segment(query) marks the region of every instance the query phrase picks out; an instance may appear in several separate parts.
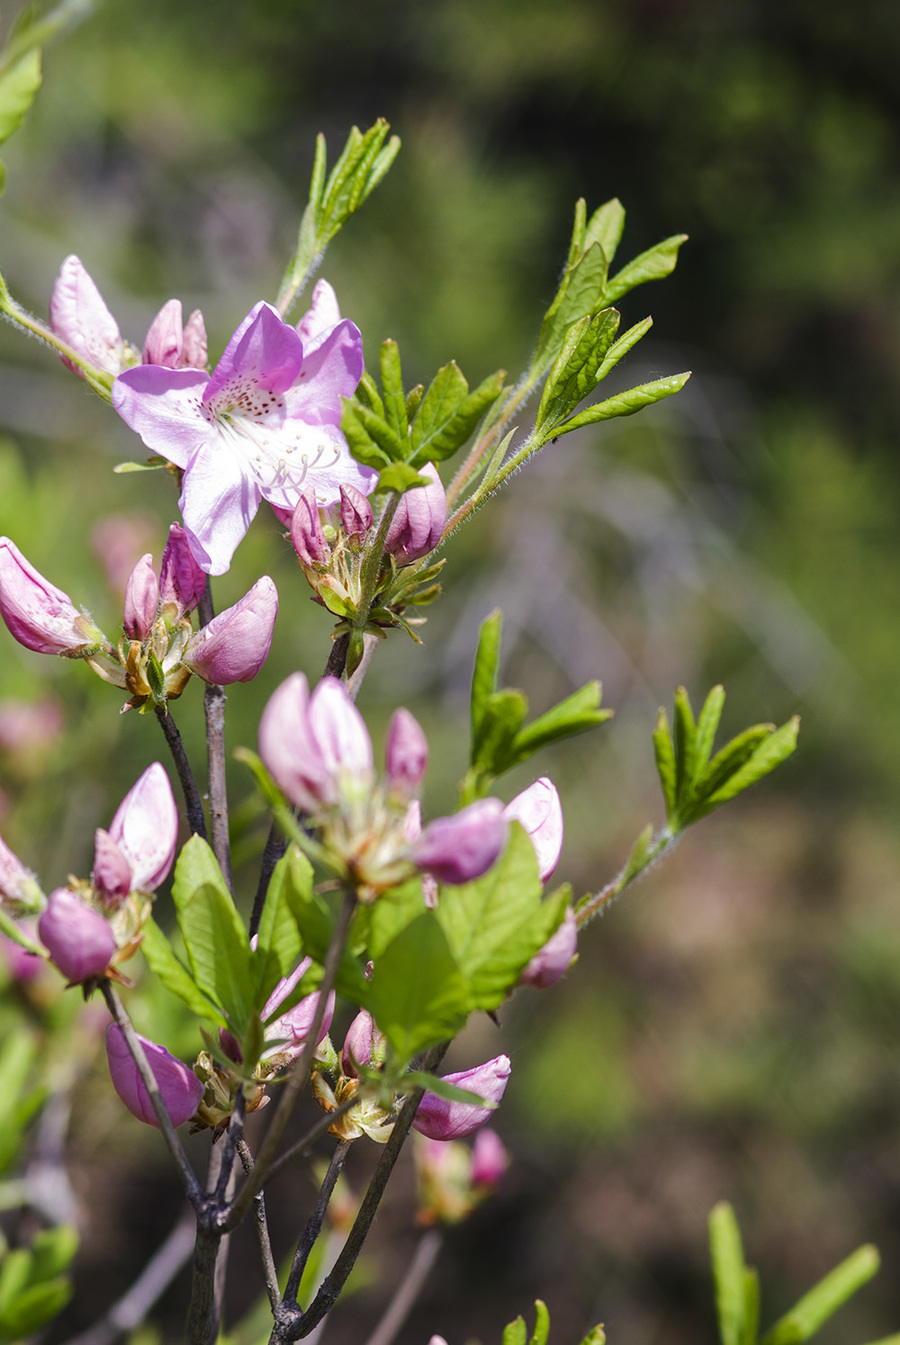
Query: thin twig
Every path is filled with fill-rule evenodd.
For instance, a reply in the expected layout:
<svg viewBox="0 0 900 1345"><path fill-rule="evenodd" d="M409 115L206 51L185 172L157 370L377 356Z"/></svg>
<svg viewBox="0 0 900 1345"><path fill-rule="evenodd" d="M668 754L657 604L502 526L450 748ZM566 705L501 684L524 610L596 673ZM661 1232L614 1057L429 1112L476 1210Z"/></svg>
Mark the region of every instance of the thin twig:
<svg viewBox="0 0 900 1345"><path fill-rule="evenodd" d="M184 796L186 815L191 832L206 840L207 832L206 823L200 793L186 754L180 733L167 707L158 706L155 712L172 755Z"/></svg>
<svg viewBox="0 0 900 1345"><path fill-rule="evenodd" d="M70 1339L66 1345L110 1345L119 1337L139 1326L155 1303L188 1260L194 1243L194 1216L187 1210L181 1216L171 1232L134 1283L100 1320L86 1331Z"/></svg>
<svg viewBox="0 0 900 1345"><path fill-rule="evenodd" d="M351 919L355 909L355 894L349 890L344 893L323 968L323 976L318 988L319 997L313 1021L310 1026L302 1051L284 1085L283 1092L253 1169L238 1192L230 1209L224 1216L221 1226L229 1230L234 1228L246 1214L255 1195L264 1186L285 1128L302 1089L306 1085L317 1044L317 1035L323 1020L328 997L335 984L338 969Z"/></svg>
<svg viewBox="0 0 900 1345"><path fill-rule="evenodd" d="M200 1210L204 1202L204 1192L188 1160L138 1036L116 991L109 981L105 980L101 984L101 989L112 1017L123 1033L126 1043L149 1096L161 1129L182 1181L189 1201L196 1211Z"/></svg>
<svg viewBox="0 0 900 1345"><path fill-rule="evenodd" d="M337 1181L349 1152L351 1141L344 1139L338 1143L333 1153L314 1208L308 1219L296 1251L284 1295L285 1304L296 1308L299 1288L312 1249L319 1236L327 1209Z"/></svg>
<svg viewBox="0 0 900 1345"><path fill-rule="evenodd" d="M272 1251L266 1213L264 1193L260 1190L254 1198L254 1205L256 1217L257 1234L268 1299L274 1316L281 1301L276 1267ZM242 1138L237 1141L236 1148L244 1170L248 1175L252 1172L254 1164L251 1152L245 1140Z"/></svg>
<svg viewBox="0 0 900 1345"><path fill-rule="evenodd" d="M273 820L263 853L258 884L254 900L249 927L249 934L251 938L258 932L268 890L275 867L286 850L286 839L277 822Z"/></svg>
<svg viewBox="0 0 900 1345"><path fill-rule="evenodd" d="M443 1234L432 1228L423 1235L405 1274L390 1303L365 1345L391 1345L413 1306L443 1245Z"/></svg>
<svg viewBox="0 0 900 1345"><path fill-rule="evenodd" d="M208 684L205 689L204 706L206 719L209 777L210 823L213 850L229 889L233 890L229 837L225 753L224 710L226 697L222 686ZM208 577L197 609L201 629L215 617L210 581Z"/></svg>

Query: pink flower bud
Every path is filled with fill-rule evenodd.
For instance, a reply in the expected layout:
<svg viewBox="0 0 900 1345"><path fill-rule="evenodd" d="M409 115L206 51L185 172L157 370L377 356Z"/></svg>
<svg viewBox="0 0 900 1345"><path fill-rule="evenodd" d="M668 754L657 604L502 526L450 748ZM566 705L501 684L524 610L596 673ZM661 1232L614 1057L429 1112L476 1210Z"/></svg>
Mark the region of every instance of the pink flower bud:
<svg viewBox="0 0 900 1345"><path fill-rule="evenodd" d="M331 557L331 550L326 540L314 494L308 491L302 491L291 519L290 527L292 544L302 565L309 568L321 568L327 565Z"/></svg>
<svg viewBox="0 0 900 1345"><path fill-rule="evenodd" d="M131 891L132 883L131 867L118 845L105 830L98 828L95 833L95 853L93 873L93 885L113 904L119 904Z"/></svg>
<svg viewBox="0 0 900 1345"><path fill-rule="evenodd" d="M486 1187L496 1186L505 1172L508 1165L508 1157L502 1142L494 1130L486 1126L478 1132L473 1145L471 1179L475 1185Z"/></svg>
<svg viewBox="0 0 900 1345"><path fill-rule="evenodd" d="M278 1056L284 1055L290 1061L296 1058L302 1050L317 1012L320 997L318 990L304 996L292 1009L266 1026L265 1035L267 1040L286 1039L286 1044L278 1049ZM263 1020L271 1016L295 989L311 964L311 958L305 957L289 976L280 980L270 995L262 1014ZM331 992L326 1003L325 1011L316 1038L316 1045L323 1041L329 1030L333 1019L336 1001L335 993Z"/></svg>
<svg viewBox="0 0 900 1345"><path fill-rule="evenodd" d="M170 526L168 539L162 557L159 582L159 595L161 604L173 603L176 607L176 620L196 609L205 589L207 576L197 563L190 549L183 527L176 522Z"/></svg>
<svg viewBox="0 0 900 1345"><path fill-rule="evenodd" d="M340 511L341 527L348 537L362 540L373 524L373 510L367 497L356 487L346 484L340 484Z"/></svg>
<svg viewBox="0 0 900 1345"><path fill-rule="evenodd" d="M543 989L553 985L562 977L570 965L577 949L577 927L575 915L571 907L567 907L563 921L548 941L531 959L521 974L520 983Z"/></svg>
<svg viewBox="0 0 900 1345"><path fill-rule="evenodd" d="M278 596L274 581L264 575L238 603L222 612L192 636L184 652L183 663L209 683L221 685L250 681L258 673L270 650L278 607Z"/></svg>
<svg viewBox="0 0 900 1345"><path fill-rule="evenodd" d="M200 310L193 310L184 328L182 358L182 367L188 367L202 370L206 368L208 357L208 343L204 320Z"/></svg>
<svg viewBox="0 0 900 1345"><path fill-rule="evenodd" d="M139 560L132 571L127 583L125 591L123 624L126 635L133 640L145 640L149 635L157 615L159 600L159 585L153 565L152 555L148 553Z"/></svg>
<svg viewBox="0 0 900 1345"><path fill-rule="evenodd" d="M0 899L11 904L17 910L37 910L43 906L43 894L34 876L0 838Z"/></svg>
<svg viewBox="0 0 900 1345"><path fill-rule="evenodd" d="M428 761L428 743L422 728L412 714L404 708L399 708L392 716L388 729L385 752L387 777L393 792L401 798L407 799L417 793L423 781Z"/></svg>
<svg viewBox="0 0 900 1345"><path fill-rule="evenodd" d="M36 652L48 654L63 654L86 648L95 649L104 637L90 620L76 610L67 594L51 585L25 558L11 540L0 537L0 612L11 634L20 644Z"/></svg>
<svg viewBox="0 0 900 1345"><path fill-rule="evenodd" d="M296 325L296 329L303 343L304 360L307 360L333 330L342 319L337 299L333 287L322 278L317 283L313 291L311 306Z"/></svg>
<svg viewBox="0 0 900 1345"><path fill-rule="evenodd" d="M371 1015L365 1010L360 1010L348 1029L345 1038L342 1051L342 1065L345 1075L356 1078L359 1065L376 1067L382 1064L386 1056L387 1040L377 1027Z"/></svg>
<svg viewBox="0 0 900 1345"><path fill-rule="evenodd" d="M389 528L385 549L387 553L394 555L398 565L406 565L426 555L441 542L447 512L445 492L436 468L430 462L419 470L419 474L430 479L431 485L410 489L402 495Z"/></svg>
<svg viewBox="0 0 900 1345"><path fill-rule="evenodd" d="M203 1095L203 1085L190 1069L164 1048L143 1037L138 1036L157 1084L163 1101L174 1125L179 1126L192 1117ZM133 1060L123 1033L116 1023L111 1023L107 1031L106 1044L111 1078L118 1096L137 1119L160 1128L149 1094Z"/></svg>
<svg viewBox="0 0 900 1345"><path fill-rule="evenodd" d="M372 746L364 721L341 683L333 677L324 677L310 696L305 675L296 672L273 693L262 715L259 732L259 748L263 762L290 801L307 813L314 813L337 804L345 792L357 794L369 790L373 773Z"/></svg>
<svg viewBox="0 0 900 1345"><path fill-rule="evenodd" d="M444 1077L447 1082L477 1094L483 1103L451 1102L427 1091L423 1097L413 1122L414 1128L430 1139L443 1141L462 1138L472 1134L486 1122L501 1100L511 1071L511 1064L507 1055L501 1055L483 1064L468 1070L449 1074Z"/></svg>
<svg viewBox="0 0 900 1345"><path fill-rule="evenodd" d="M38 925L39 936L47 949L54 964L73 985L103 975L118 946L108 921L97 911L89 907L70 889L58 888L50 895L47 908L41 916Z"/></svg>
<svg viewBox="0 0 900 1345"><path fill-rule="evenodd" d="M108 832L131 867L131 888L153 893L166 878L174 860L178 830L178 814L168 777L161 763L155 762L144 771L117 809Z"/></svg>
<svg viewBox="0 0 900 1345"><path fill-rule="evenodd" d="M85 361L106 372L118 375L124 366L124 345L117 323L110 313L99 291L77 256L70 255L62 264L52 292L49 312L51 329L72 347ZM65 363L82 377L81 371L67 359Z"/></svg>
<svg viewBox="0 0 900 1345"><path fill-rule="evenodd" d="M460 884L476 879L493 866L505 843L508 826L503 814L503 805L499 800L490 798L475 802L455 814L437 819L428 825L410 850L413 862L443 883Z"/></svg>
<svg viewBox="0 0 900 1345"><path fill-rule="evenodd" d="M148 331L143 350L143 363L163 366L174 369L182 367L183 341L182 306L179 300L173 298L165 304L154 319Z"/></svg>
<svg viewBox="0 0 900 1345"><path fill-rule="evenodd" d="M545 883L557 866L562 848L564 831L561 804L557 790L549 779L542 777L512 799L504 810L504 815L508 821L518 820L528 834L536 852L541 881Z"/></svg>

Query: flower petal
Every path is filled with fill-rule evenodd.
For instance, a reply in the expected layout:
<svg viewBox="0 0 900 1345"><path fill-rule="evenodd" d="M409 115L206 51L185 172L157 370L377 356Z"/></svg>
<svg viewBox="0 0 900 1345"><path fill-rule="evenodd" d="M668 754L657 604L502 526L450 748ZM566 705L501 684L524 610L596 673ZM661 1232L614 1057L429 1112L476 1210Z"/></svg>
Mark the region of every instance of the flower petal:
<svg viewBox="0 0 900 1345"><path fill-rule="evenodd" d="M215 440L215 431L201 410L201 395L210 377L203 371L194 369L168 369L158 365L146 364L127 370L115 380L112 390L112 405L129 427L138 433L147 447L182 468L186 468L190 459L202 445Z"/></svg>

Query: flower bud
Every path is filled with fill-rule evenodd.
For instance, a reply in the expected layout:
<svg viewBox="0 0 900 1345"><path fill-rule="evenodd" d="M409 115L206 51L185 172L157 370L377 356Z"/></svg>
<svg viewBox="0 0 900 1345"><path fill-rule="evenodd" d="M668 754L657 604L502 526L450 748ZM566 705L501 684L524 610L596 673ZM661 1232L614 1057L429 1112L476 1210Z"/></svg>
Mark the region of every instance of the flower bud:
<svg viewBox="0 0 900 1345"><path fill-rule="evenodd" d="M103 975L117 948L116 941L108 921L97 911L89 907L71 890L59 887L50 895L47 908L41 916L38 925L39 936L49 952L52 962L71 984L78 984Z"/></svg>
<svg viewBox="0 0 900 1345"><path fill-rule="evenodd" d="M96 889L114 905L118 904L131 892L132 882L131 867L122 851L106 830L98 828L95 833L95 853L93 873L93 882Z"/></svg>
<svg viewBox="0 0 900 1345"><path fill-rule="evenodd" d="M138 1036L167 1110L174 1125L179 1126L193 1116L203 1095L203 1085L192 1071L164 1048L143 1037ZM112 1022L107 1030L106 1045L111 1078L118 1096L137 1119L159 1128L159 1123L149 1094L130 1052L122 1030Z"/></svg>
<svg viewBox="0 0 900 1345"><path fill-rule="evenodd" d="M144 641L149 635L157 615L159 600L159 584L153 565L152 555L148 553L139 560L132 571L127 583L125 591L123 624L126 635L133 640Z"/></svg>
<svg viewBox="0 0 900 1345"><path fill-rule="evenodd" d="M342 1067L345 1075L355 1078L358 1074L358 1066L377 1067L383 1063L386 1055L387 1043L386 1038L377 1027L370 1013L365 1010L360 1010L348 1029L345 1038L342 1051Z"/></svg>
<svg viewBox="0 0 900 1345"><path fill-rule="evenodd" d="M10 903L15 911L20 912L41 910L44 903L43 894L34 876L0 838L0 898L5 903Z"/></svg>
<svg viewBox="0 0 900 1345"><path fill-rule="evenodd" d="M399 708L392 716L388 729L385 752L386 760L386 772L392 791L402 799L408 799L418 792L424 778L428 761L428 743L422 728L412 714L404 708Z"/></svg>
<svg viewBox="0 0 900 1345"><path fill-rule="evenodd" d="M484 1124L499 1104L504 1092L511 1069L511 1063L507 1056L501 1055L483 1064L468 1070L449 1074L444 1077L447 1082L477 1094L482 1103L469 1103L449 1101L429 1092L424 1093L412 1126L428 1138L441 1141L462 1138L472 1134Z"/></svg>
<svg viewBox="0 0 900 1345"><path fill-rule="evenodd" d="M143 363L163 366L173 369L182 368L182 361L184 337L182 318L182 306L179 300L173 298L164 305L154 319L148 331L143 349Z"/></svg>
<svg viewBox="0 0 900 1345"><path fill-rule="evenodd" d="M266 1040L282 1040L287 1042L277 1052L288 1063L298 1056L304 1045L317 1012L319 1001L319 991L314 991L304 996L292 1009L265 1027ZM312 959L306 956L289 976L280 980L270 995L262 1014L264 1020L272 1015L296 988L311 964ZM324 1040L332 1023L336 1001L335 993L330 992L316 1038L317 1046Z"/></svg>
<svg viewBox="0 0 900 1345"><path fill-rule="evenodd" d="M314 494L308 491L302 491L290 523L291 539L301 565L308 568L324 568L331 558L331 550L326 540Z"/></svg>
<svg viewBox="0 0 900 1345"><path fill-rule="evenodd" d="M549 779L542 777L512 799L504 810L504 815L508 821L518 820L528 834L536 852L541 881L545 883L557 866L562 848L564 831L561 804L557 790Z"/></svg>
<svg viewBox="0 0 900 1345"><path fill-rule="evenodd" d="M11 634L23 646L36 652L48 654L70 654L87 647L96 648L104 637L88 618L76 610L67 594L51 585L25 558L11 540L0 537L0 612Z"/></svg>
<svg viewBox="0 0 900 1345"><path fill-rule="evenodd" d="M371 784L373 769L371 741L363 719L341 683L333 677L324 677L310 696L305 675L296 672L278 687L266 705L259 727L259 749L263 762L290 801L305 812L312 813L337 805L344 792L367 791Z"/></svg>
<svg viewBox="0 0 900 1345"><path fill-rule="evenodd" d="M297 324L296 329L302 341L304 360L308 360L311 355L323 342L342 319L335 291L327 281L320 279L314 288L310 307Z"/></svg>
<svg viewBox="0 0 900 1345"><path fill-rule="evenodd" d="M341 526L348 538L354 538L361 542L373 524L373 510L368 498L357 488L348 484L340 484L340 512Z"/></svg>
<svg viewBox="0 0 900 1345"><path fill-rule="evenodd" d="M183 654L184 664L209 683L221 685L250 681L258 673L270 650L278 607L278 596L274 581L264 575L238 603L222 612L192 636Z"/></svg>
<svg viewBox="0 0 900 1345"><path fill-rule="evenodd" d="M125 366L125 347L117 323L109 311L99 291L78 257L71 254L62 264L51 295L49 312L51 329L72 347L85 361L106 372L118 375ZM63 357L66 364L82 377L80 369Z"/></svg>
<svg viewBox="0 0 900 1345"><path fill-rule="evenodd" d="M406 491L401 497L389 528L385 548L386 552L393 555L398 565L406 565L430 553L441 541L447 513L446 498L442 482L435 466L430 463L419 469L419 474L430 479L431 484Z"/></svg>
<svg viewBox="0 0 900 1345"><path fill-rule="evenodd" d="M161 763L155 761L142 774L120 805L110 825L109 834L130 865L132 888L152 893L165 880L174 860L178 830L178 814L168 777Z"/></svg>
<svg viewBox="0 0 900 1345"><path fill-rule="evenodd" d="M575 916L571 907L567 907L563 921L548 941L531 959L521 974L519 983L542 989L550 987L562 977L570 965L576 953L577 945L577 925Z"/></svg>
<svg viewBox="0 0 900 1345"><path fill-rule="evenodd" d="M205 369L208 361L208 343L204 320L200 310L193 310L184 328L181 367Z"/></svg>
<svg viewBox="0 0 900 1345"><path fill-rule="evenodd" d="M483 1187L495 1187L508 1167L508 1158L504 1145L494 1130L486 1126L476 1136L472 1151L471 1179L474 1184Z"/></svg>
<svg viewBox="0 0 900 1345"><path fill-rule="evenodd" d="M174 603L177 620L195 610L205 590L207 576L197 563L191 551L182 525L174 522L170 527L168 539L162 557L159 582L159 597L162 604Z"/></svg>
<svg viewBox="0 0 900 1345"><path fill-rule="evenodd" d="M416 865L430 873L441 883L460 884L476 879L489 870L497 859L505 843L508 825L503 815L503 805L499 800L491 798L475 802L455 814L437 819L429 824L411 847L411 857Z"/></svg>

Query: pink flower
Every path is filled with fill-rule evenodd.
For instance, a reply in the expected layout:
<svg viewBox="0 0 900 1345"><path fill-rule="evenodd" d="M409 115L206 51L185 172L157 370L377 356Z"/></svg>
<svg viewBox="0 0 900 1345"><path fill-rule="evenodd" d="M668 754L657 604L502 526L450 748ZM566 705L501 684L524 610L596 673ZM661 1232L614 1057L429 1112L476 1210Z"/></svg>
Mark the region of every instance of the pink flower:
<svg viewBox="0 0 900 1345"><path fill-rule="evenodd" d="M203 1085L190 1069L162 1047L141 1036L140 1041L168 1112L174 1125L178 1126L192 1117L203 1095ZM148 1092L129 1051L124 1035L116 1023L111 1023L107 1031L106 1044L111 1078L117 1094L137 1119L159 1128L159 1124Z"/></svg>
<svg viewBox="0 0 900 1345"><path fill-rule="evenodd" d="M412 714L403 707L394 712L389 724L385 750L387 778L394 793L407 800L417 793L423 782L428 762L428 744L423 730Z"/></svg>
<svg viewBox="0 0 900 1345"><path fill-rule="evenodd" d="M38 932L54 964L70 983L77 984L103 975L118 946L108 921L97 911L89 907L72 890L60 888L51 893L47 906L38 923Z"/></svg>
<svg viewBox="0 0 900 1345"><path fill-rule="evenodd" d="M0 898L4 903L8 903L17 911L29 910L34 911L42 908L44 899L40 888L34 876L0 838Z"/></svg>
<svg viewBox="0 0 900 1345"><path fill-rule="evenodd" d="M345 1075L355 1078L358 1074L358 1066L377 1066L383 1063L386 1054L387 1040L377 1027L371 1015L365 1010L360 1010L348 1029L344 1041L342 1052L342 1067Z"/></svg>
<svg viewBox="0 0 900 1345"><path fill-rule="evenodd" d="M143 363L175 368L205 368L207 361L207 340L203 317L198 309L193 312L186 325L182 326L182 306L180 300L172 299L164 305L149 328L143 350Z"/></svg>
<svg viewBox="0 0 900 1345"><path fill-rule="evenodd" d="M536 852L541 881L545 883L557 866L562 848L564 831L561 804L557 790L548 778L542 777L512 799L503 812L508 821L518 821L528 834Z"/></svg>
<svg viewBox="0 0 900 1345"><path fill-rule="evenodd" d="M95 854L93 870L93 885L112 905L118 905L132 890L132 878L131 867L127 859L117 844L105 830L98 828L95 833Z"/></svg>
<svg viewBox="0 0 900 1345"><path fill-rule="evenodd" d="M471 1177L475 1185L493 1187L500 1181L508 1165L508 1158L504 1145L494 1130L486 1126L477 1133L473 1146Z"/></svg>
<svg viewBox="0 0 900 1345"><path fill-rule="evenodd" d="M174 604L176 620L195 610L205 590L207 577L194 558L189 546L183 527L176 522L170 526L169 534L162 558L159 581L160 597L161 604Z"/></svg>
<svg viewBox="0 0 900 1345"><path fill-rule="evenodd" d="M109 836L129 864L131 871L131 888L152 893L165 880L174 860L178 830L178 814L168 777L161 763L155 762L144 771L117 809L109 829Z"/></svg>
<svg viewBox="0 0 900 1345"><path fill-rule="evenodd" d="M468 1070L449 1074L444 1077L447 1082L474 1093L483 1099L482 1103L451 1102L427 1091L423 1097L413 1122L414 1128L430 1139L443 1141L463 1138L472 1134L486 1122L501 1100L511 1071L511 1063L507 1056L501 1055L483 1064Z"/></svg>
<svg viewBox="0 0 900 1345"><path fill-rule="evenodd" d="M423 487L415 487L402 495L389 528L385 546L386 552L393 554L398 565L406 565L430 553L441 541L447 513L445 492L436 467L430 463L419 469L419 474L430 479L431 484Z"/></svg>
<svg viewBox="0 0 900 1345"><path fill-rule="evenodd" d="M571 907L567 907L563 921L548 941L531 959L521 974L520 983L543 989L552 986L563 976L575 956L577 948L577 927L575 915Z"/></svg>
<svg viewBox="0 0 900 1345"><path fill-rule="evenodd" d="M370 489L376 473L355 463L340 429L341 398L354 392L363 369L361 338L354 323L309 316L307 344L270 304L258 303L236 330L212 375L193 369L173 370L151 365L129 369L116 380L112 393L113 406L150 449L184 470L180 507L189 541L198 563L209 574L225 573L262 500L293 513L304 485L313 488L320 503L336 501L342 482Z"/></svg>
<svg viewBox="0 0 900 1345"><path fill-rule="evenodd" d="M77 611L68 595L51 584L29 563L10 539L3 537L0 541L0 614L14 638L27 649L46 654L73 654L80 651L95 652L106 639L89 617Z"/></svg>
<svg viewBox="0 0 900 1345"><path fill-rule="evenodd" d="M125 632L130 639L142 641L147 638L157 617L159 601L159 584L153 565L152 555L148 553L141 558L134 567L127 582L125 591L123 623Z"/></svg>
<svg viewBox="0 0 900 1345"><path fill-rule="evenodd" d="M340 682L332 677L324 677L310 696L305 675L296 672L273 693L264 711L259 727L259 749L263 762L290 801L306 813L316 813L339 804L345 790L363 794L373 783L373 758L371 740L362 717Z"/></svg>
<svg viewBox="0 0 900 1345"><path fill-rule="evenodd" d="M265 1038L271 1042L280 1039L286 1043L276 1050L278 1055L283 1056L288 1063L297 1058L302 1051L318 1009L320 996L318 990L304 996L291 1010L268 1024L265 1029ZM273 1014L295 989L310 966L312 959L306 956L289 976L279 981L269 998L261 1016L264 1021ZM328 1033L333 1019L336 997L333 991L329 995L316 1038L316 1045L322 1042Z"/></svg>
<svg viewBox="0 0 900 1345"><path fill-rule="evenodd" d="M238 603L222 612L192 636L183 654L183 661L187 667L210 683L221 685L250 681L258 673L270 651L278 608L278 596L274 581L264 575Z"/></svg>
<svg viewBox="0 0 900 1345"><path fill-rule="evenodd" d="M411 847L413 862L443 883L462 884L478 878L490 869L498 857L506 841L508 827L503 812L503 806L500 800L489 798L474 803L454 814L439 818L429 824Z"/></svg>

